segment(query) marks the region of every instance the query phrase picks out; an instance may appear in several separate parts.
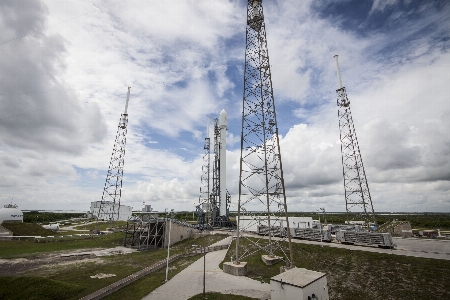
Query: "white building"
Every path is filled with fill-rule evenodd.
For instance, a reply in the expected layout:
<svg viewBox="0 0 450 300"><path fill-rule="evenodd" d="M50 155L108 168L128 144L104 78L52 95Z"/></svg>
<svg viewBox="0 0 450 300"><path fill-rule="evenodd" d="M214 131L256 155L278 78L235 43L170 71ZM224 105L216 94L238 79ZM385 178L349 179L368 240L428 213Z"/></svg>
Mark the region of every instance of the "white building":
<svg viewBox="0 0 450 300"><path fill-rule="evenodd" d="M99 219L100 220L107 220L109 221L110 216L109 212L113 211L113 202L108 201L103 203L102 213L101 211L99 215L99 213L101 202L102 201L94 201L96 202L91 202L91 204L90 211L93 216L94 217ZM122 221L126 221L131 218L132 214L132 209L134 209L130 206L128 206L120 205L119 212L119 218L118 220Z"/></svg>
<svg viewBox="0 0 450 300"><path fill-rule="evenodd" d="M291 299L306 300L329 300L326 273L323 273L309 270L302 268L293 268L273 277L270 279L271 297L272 300L287 300Z"/></svg>
<svg viewBox="0 0 450 300"><path fill-rule="evenodd" d="M23 215L22 211L15 205L9 204L4 206L5 207L0 209L0 224L8 222L23 222Z"/></svg>

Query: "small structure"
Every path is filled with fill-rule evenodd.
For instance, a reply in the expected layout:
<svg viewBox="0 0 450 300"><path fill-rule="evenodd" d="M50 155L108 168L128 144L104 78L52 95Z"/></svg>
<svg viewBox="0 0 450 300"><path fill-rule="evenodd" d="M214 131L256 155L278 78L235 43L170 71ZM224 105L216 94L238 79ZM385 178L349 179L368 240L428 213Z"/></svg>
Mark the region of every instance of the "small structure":
<svg viewBox="0 0 450 300"><path fill-rule="evenodd" d="M110 221L111 211L116 211L117 213L117 208L113 208L119 204L109 201L105 201L103 204L102 201L91 202L90 212L99 220ZM120 205L118 212L118 220L122 221L126 221L131 218L132 214L132 207L130 206ZM113 220L116 221L116 219Z"/></svg>
<svg viewBox="0 0 450 300"><path fill-rule="evenodd" d="M324 273L313 271L302 268L292 268L276 276L272 277L270 281L271 295L271 300L286 300L290 299L307 300L329 300L327 283L326 274Z"/></svg>
<svg viewBox="0 0 450 300"><path fill-rule="evenodd" d="M412 237L412 227L410 222L404 221L406 222L402 222L399 224L394 226L393 231L393 235L400 236L401 236L404 238L408 238Z"/></svg>
<svg viewBox="0 0 450 300"><path fill-rule="evenodd" d="M224 262L223 267L223 272L229 274L236 276L246 276L248 271L247 264L247 262L239 262L239 264L237 264L234 262Z"/></svg>

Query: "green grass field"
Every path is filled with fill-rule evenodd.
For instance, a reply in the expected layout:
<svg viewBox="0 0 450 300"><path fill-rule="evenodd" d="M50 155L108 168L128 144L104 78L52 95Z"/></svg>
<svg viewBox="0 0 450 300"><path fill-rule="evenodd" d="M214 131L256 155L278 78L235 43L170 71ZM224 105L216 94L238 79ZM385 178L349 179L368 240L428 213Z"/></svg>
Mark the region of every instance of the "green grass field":
<svg viewBox="0 0 450 300"><path fill-rule="evenodd" d="M42 226L34 223L3 223L2 226L7 229L11 231L12 231L14 236L45 236L54 235L54 232L43 228Z"/></svg>
<svg viewBox="0 0 450 300"><path fill-rule="evenodd" d="M74 261L69 264L49 264L34 270L26 276L0 276L0 299L78 299L166 258L167 252L166 248L147 251L140 251L129 254L95 258L88 261ZM122 243L123 233L116 233L98 237L97 239L66 242L38 243L22 241L0 241L0 257L4 258L31 257L45 253L56 253L54 251L103 247L112 247ZM115 293L109 296L108 299L140 299L162 284L165 278L165 268L152 273ZM192 251L192 244L202 244L205 238L208 245L224 238L224 235L214 235L195 239L187 239L171 246L171 255ZM169 279L200 257L195 256L178 260L170 265ZM115 277L99 279L89 277L99 273L115 274Z"/></svg>

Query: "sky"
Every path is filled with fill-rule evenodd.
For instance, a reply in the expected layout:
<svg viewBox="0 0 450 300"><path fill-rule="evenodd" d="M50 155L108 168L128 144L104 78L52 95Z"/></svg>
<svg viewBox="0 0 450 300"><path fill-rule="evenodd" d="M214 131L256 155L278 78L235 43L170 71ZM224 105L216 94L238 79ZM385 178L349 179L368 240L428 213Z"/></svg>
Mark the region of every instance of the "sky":
<svg viewBox="0 0 450 300"><path fill-rule="evenodd" d="M246 19L246 0L110 0L0 0L0 205L15 203L22 209L61 210L89 210L90 202L101 200L120 115L124 110L128 85L131 89L128 111L129 118L121 204L140 210L144 202L158 211L169 209L193 211L193 203L198 203L204 141L209 116L211 124L223 108L228 112L227 153L227 186L233 206L238 202L238 188ZM264 0L263 4L286 189L288 211L308 212L323 208L328 212L345 212L345 204L336 99L339 86L333 56L338 53L343 84L346 88L375 212L450 212L450 2L445 0L319 0Z"/></svg>

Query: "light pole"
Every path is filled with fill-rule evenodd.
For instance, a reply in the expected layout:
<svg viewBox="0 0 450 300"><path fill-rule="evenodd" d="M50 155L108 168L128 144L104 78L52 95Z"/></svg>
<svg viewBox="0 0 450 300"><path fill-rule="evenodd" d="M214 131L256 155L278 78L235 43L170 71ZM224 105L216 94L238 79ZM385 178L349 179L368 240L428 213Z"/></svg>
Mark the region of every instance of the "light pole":
<svg viewBox="0 0 450 300"><path fill-rule="evenodd" d="M323 247L323 238L322 229L322 225L323 224L319 223L320 228L320 235L321 247ZM319 217L319 221L320 223L320 215ZM319 213L319 210L315 210L318 211ZM322 208L319 209L322 210Z"/></svg>
<svg viewBox="0 0 450 300"><path fill-rule="evenodd" d="M203 246L203 250L204 254L203 259L204 264L203 273L203 299L206 299L206 289L205 285L206 273L206 249L205 247L206 235L204 235ZM205 213L206 213L205 209L204 212ZM204 233L206 232L204 231L203 231Z"/></svg>
<svg viewBox="0 0 450 300"><path fill-rule="evenodd" d="M170 247L170 241L171 225L171 217L169 220L169 227L168 244L168 248L166 266L166 277L165 282L169 281L168 280L168 267L169 263ZM171 209L170 213L170 217L171 215L174 210L175 209ZM167 213L167 208L166 211Z"/></svg>
<svg viewBox="0 0 450 300"><path fill-rule="evenodd" d="M325 208L318 208L323 212L324 218L324 223L327 224L326 217L326 213Z"/></svg>

